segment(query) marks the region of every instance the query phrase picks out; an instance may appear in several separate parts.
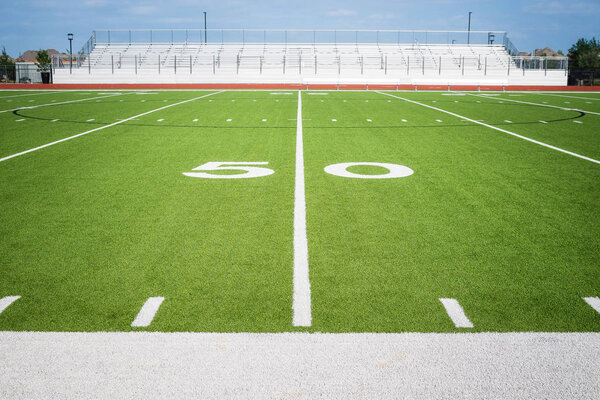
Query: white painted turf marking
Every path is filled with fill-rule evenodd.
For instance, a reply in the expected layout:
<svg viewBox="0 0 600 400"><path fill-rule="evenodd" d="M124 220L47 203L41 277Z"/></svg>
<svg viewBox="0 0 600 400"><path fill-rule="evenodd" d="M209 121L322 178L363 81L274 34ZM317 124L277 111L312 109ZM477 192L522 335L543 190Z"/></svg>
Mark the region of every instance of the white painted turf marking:
<svg viewBox="0 0 600 400"><path fill-rule="evenodd" d="M545 96L554 96L568 98L574 98L578 99L591 100L600 101L600 98L593 98L578 96L573 96L556 94L548 93L535 93L537 94ZM586 102L586 104L591 104L591 102Z"/></svg>
<svg viewBox="0 0 600 400"><path fill-rule="evenodd" d="M175 103L152 110L119 121L84 132L65 138L52 142L33 148L1 158L0 157L0 162L2 162L10 159L16 157L35 151L60 143L94 132L114 126L149 114L175 106L193 101L213 95L218 94L224 91L219 91L217 92L209 93L209 94Z"/></svg>
<svg viewBox="0 0 600 400"><path fill-rule="evenodd" d="M546 103L548 102L543 102L543 104L538 103L519 100L509 99L504 99L505 101L509 101L519 103L533 105L541 106L544 107L555 108L567 111L576 111L583 112L587 114L589 114L600 115L600 113L578 109L571 109L560 106L550 105ZM486 96L469 93L469 95L474 96L485 98L486 98Z"/></svg>
<svg viewBox="0 0 600 400"><path fill-rule="evenodd" d="M20 296L7 296L0 299L0 314L14 302L20 298Z"/></svg>
<svg viewBox="0 0 600 400"><path fill-rule="evenodd" d="M312 322L311 311L311 293L309 275L308 250L308 245L306 227L306 209L303 148L302 125L302 110L301 91L298 92L297 127L296 150L295 185L294 222L294 257L293 280L293 326L311 326Z"/></svg>
<svg viewBox="0 0 600 400"><path fill-rule="evenodd" d="M262 122L266 122L268 120L266 119L262 119Z"/></svg>
<svg viewBox="0 0 600 400"><path fill-rule="evenodd" d="M600 333L445 333L351 334L293 333L254 333L68 332L0 332L0 392L5 399L225 399L236 398L259 399L494 399L501 400L552 399L587 400L600 398Z"/></svg>
<svg viewBox="0 0 600 400"><path fill-rule="evenodd" d="M91 122L95 120L96 119L91 118L93 119L89 119L85 121L87 122Z"/></svg>
<svg viewBox="0 0 600 400"><path fill-rule="evenodd" d="M435 107L400 97L377 91L377 93L396 98L415 104L448 114L465 120L466 121L475 123L519 138L539 145L588 161L598 164L600 164L600 161L554 146L529 138L504 129L493 126L458 114ZM513 102L517 100L509 100Z"/></svg>
<svg viewBox="0 0 600 400"><path fill-rule="evenodd" d="M473 328L473 324L466 316L463 309L455 298L440 298L439 300L443 305L448 315L451 319L457 328Z"/></svg>
<svg viewBox="0 0 600 400"><path fill-rule="evenodd" d="M197 122L199 120L197 119L193 119L193 122Z"/></svg>
<svg viewBox="0 0 600 400"><path fill-rule="evenodd" d="M161 122L165 120L162 118L161 119L157 119L157 122Z"/></svg>
<svg viewBox="0 0 600 400"><path fill-rule="evenodd" d="M115 96L119 95L123 95L121 94L112 94L108 96L107 96L87 98L85 99L72 100L70 101L56 102L44 104L39 104L34 106L22 107L6 110L0 110L0 113L9 112L16 111L14 110L30 109L34 109L40 107L51 106L65 104L73 103L78 102L92 100L100 98L106 98Z"/></svg>
<svg viewBox="0 0 600 400"><path fill-rule="evenodd" d="M146 327L150 325L156 314L160 306L164 300L164 297L150 297L144 304L135 319L130 326L135 327Z"/></svg>
<svg viewBox="0 0 600 400"><path fill-rule="evenodd" d="M16 120L16 122L21 122L26 120L24 119L20 119Z"/></svg>
<svg viewBox="0 0 600 400"><path fill-rule="evenodd" d="M328 93L320 92L314 92L310 93L306 93L309 95L328 95Z"/></svg>
<svg viewBox="0 0 600 400"><path fill-rule="evenodd" d="M53 94L62 93L59 91L48 91L50 92L39 93L25 94L13 95L5 96L1 96L0 99L9 98L19 97L28 96L42 95Z"/></svg>
<svg viewBox="0 0 600 400"><path fill-rule="evenodd" d="M231 118L226 120L227 122L231 122L233 120Z"/></svg>
<svg viewBox="0 0 600 400"><path fill-rule="evenodd" d="M578 121L574 120L576 121L573 121L573 122L578 124L582 124L584 122Z"/></svg>
<svg viewBox="0 0 600 400"><path fill-rule="evenodd" d="M598 297L583 297L584 301L589 305L596 311L599 313L600 313L600 298Z"/></svg>
<svg viewBox="0 0 600 400"><path fill-rule="evenodd" d="M508 123L512 123L512 121L508 120L504 120L504 122Z"/></svg>
<svg viewBox="0 0 600 400"><path fill-rule="evenodd" d="M337 119L331 119L332 122L337 122Z"/></svg>

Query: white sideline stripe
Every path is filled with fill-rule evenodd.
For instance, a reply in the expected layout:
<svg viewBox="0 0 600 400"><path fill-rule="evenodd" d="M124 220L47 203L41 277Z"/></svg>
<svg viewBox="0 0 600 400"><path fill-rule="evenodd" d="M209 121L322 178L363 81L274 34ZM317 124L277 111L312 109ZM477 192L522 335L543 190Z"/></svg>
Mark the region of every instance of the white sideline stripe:
<svg viewBox="0 0 600 400"><path fill-rule="evenodd" d="M474 328L472 323L465 314L463 309L455 298L440 298L439 300L443 305L448 315L451 319L457 328Z"/></svg>
<svg viewBox="0 0 600 400"><path fill-rule="evenodd" d="M291 95L294 93L288 92L274 92L270 93L270 95Z"/></svg>
<svg viewBox="0 0 600 400"><path fill-rule="evenodd" d="M293 280L293 326L311 326L312 322L311 311L311 293L309 275L308 252L308 245L306 227L306 209L303 148L302 125L302 112L301 91L298 91L297 127L296 148L295 184L294 223L294 257Z"/></svg>
<svg viewBox="0 0 600 400"><path fill-rule="evenodd" d="M584 297L583 300L595 310L599 313L600 313L600 298L598 297Z"/></svg>
<svg viewBox="0 0 600 400"><path fill-rule="evenodd" d="M4 96L0 96L0 99L10 98L28 96L43 95L60 93L62 92L58 91L50 91L48 92L42 93L24 94L14 95Z"/></svg>
<svg viewBox="0 0 600 400"><path fill-rule="evenodd" d="M224 91L219 91L191 99L186 100L176 103L165 106L146 112L103 126L90 130L65 138L52 142L30 149L1 158L0 157L0 162L2 162L10 159L16 157L35 151L60 143L94 132L114 126L125 122L131 120L162 110L175 106L200 99L209 96L216 94L222 93Z"/></svg>
<svg viewBox="0 0 600 400"><path fill-rule="evenodd" d="M593 98L578 96L570 96L557 94L545 93L534 93L536 94L554 96L568 98L572 99L574 98L578 99L591 100L600 101L600 98Z"/></svg>
<svg viewBox="0 0 600 400"><path fill-rule="evenodd" d="M418 105L436 110L456 117L464 119L466 121L481 125L519 138L539 145L545 147L582 159L588 161L598 164L600 164L600 161L554 146L526 137L504 129L500 128L475 120L469 118L458 114L425 104L420 103L415 101L377 91L375 92L389 96L394 97Z"/></svg>
<svg viewBox="0 0 600 400"><path fill-rule="evenodd" d="M0 314L8 307L14 302L20 298L20 296L7 296L0 299Z"/></svg>
<svg viewBox="0 0 600 400"><path fill-rule="evenodd" d="M589 111L578 109L573 109L567 108L560 106L556 106L548 104L546 103L548 102L543 102L543 104L539 103L525 101L510 99L504 99L505 101L509 101L519 103L533 105L541 106L544 107L555 108L568 111L579 111L588 114L600 115L600 113ZM466 93L471 96L475 96L484 98L488 98L488 97L484 95L479 95L470 93Z"/></svg>
<svg viewBox="0 0 600 400"><path fill-rule="evenodd" d="M306 93L309 95L328 95L328 93L318 92L317 93L313 92L311 93Z"/></svg>
<svg viewBox="0 0 600 400"><path fill-rule="evenodd" d="M124 95L120 93L118 94L110 94L112 95L98 97L98 96L90 98L74 100L61 102L56 102L44 104L35 105L35 106L20 107L12 109L6 110L1 110L0 113L9 112L16 111L14 110L30 109L34 109L39 107L52 106L77 102L92 100L101 98L114 97L112 96Z"/></svg>
<svg viewBox="0 0 600 400"><path fill-rule="evenodd" d="M245 398L250 399L486 399L510 400L539 399L599 400L600 332L567 333L526 332L520 333L429 333L367 334L271 333L168 333L143 332L0 332L0 394L7 399L209 399Z"/></svg>
<svg viewBox="0 0 600 400"><path fill-rule="evenodd" d="M164 300L164 297L150 297L144 304L135 319L130 326L135 327L146 327L150 325L156 314L160 306Z"/></svg>

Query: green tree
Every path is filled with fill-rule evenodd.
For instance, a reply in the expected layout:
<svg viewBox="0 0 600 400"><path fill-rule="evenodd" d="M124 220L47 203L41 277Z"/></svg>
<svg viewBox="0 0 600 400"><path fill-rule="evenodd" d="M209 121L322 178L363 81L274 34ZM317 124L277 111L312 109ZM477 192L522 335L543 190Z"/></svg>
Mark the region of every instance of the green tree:
<svg viewBox="0 0 600 400"><path fill-rule="evenodd" d="M14 82L15 78L15 64L11 57L7 54L4 45L2 52L0 55L0 82Z"/></svg>
<svg viewBox="0 0 600 400"><path fill-rule="evenodd" d="M2 52L0 55L0 65L5 65L10 66L14 65L14 61L11 58L6 52L4 45L2 51Z"/></svg>
<svg viewBox="0 0 600 400"><path fill-rule="evenodd" d="M36 66L38 67L38 71L41 72L45 72L50 71L51 67L51 59L47 51L45 50L41 50L41 49L37 52L36 59Z"/></svg>
<svg viewBox="0 0 600 400"><path fill-rule="evenodd" d="M600 68L600 43L593 37L590 41L583 38L579 39L569 50L568 56L569 58L570 66L576 68L589 69Z"/></svg>

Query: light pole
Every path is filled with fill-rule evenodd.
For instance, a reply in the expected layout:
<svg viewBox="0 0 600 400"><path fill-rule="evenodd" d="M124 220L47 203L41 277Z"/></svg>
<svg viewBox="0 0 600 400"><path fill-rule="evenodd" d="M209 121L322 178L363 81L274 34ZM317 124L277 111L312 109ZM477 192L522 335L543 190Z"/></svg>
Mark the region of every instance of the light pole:
<svg viewBox="0 0 600 400"><path fill-rule="evenodd" d="M469 12L468 15L468 37L467 44L470 44L470 36L471 20L471 16L472 12Z"/></svg>
<svg viewBox="0 0 600 400"><path fill-rule="evenodd" d="M204 14L204 22L205 44L207 43L207 12L203 12Z"/></svg>
<svg viewBox="0 0 600 400"><path fill-rule="evenodd" d="M69 45L70 53L70 63L69 61L70 69L70 74L72 74L72 60L73 62L72 55L72 45L73 35L72 33L68 33L68 39L70 43Z"/></svg>

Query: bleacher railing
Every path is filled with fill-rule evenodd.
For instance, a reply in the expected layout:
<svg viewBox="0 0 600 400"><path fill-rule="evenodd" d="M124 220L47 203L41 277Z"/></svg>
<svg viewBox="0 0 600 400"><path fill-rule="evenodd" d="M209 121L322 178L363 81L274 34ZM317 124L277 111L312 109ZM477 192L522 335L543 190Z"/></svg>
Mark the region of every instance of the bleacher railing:
<svg viewBox="0 0 600 400"><path fill-rule="evenodd" d="M568 62L567 57L518 57L517 50L504 31L414 31L382 30L328 30L184 29L174 30L95 30L79 53L73 56L72 61L59 56L52 57L54 70L67 69L81 73L82 69L91 75L93 71L108 71L112 74L123 72L132 73L214 74L225 73L272 73L309 75L321 73L341 75L345 73L421 75L464 74L507 76L518 73L525 75L526 71L564 71L566 77Z"/></svg>

